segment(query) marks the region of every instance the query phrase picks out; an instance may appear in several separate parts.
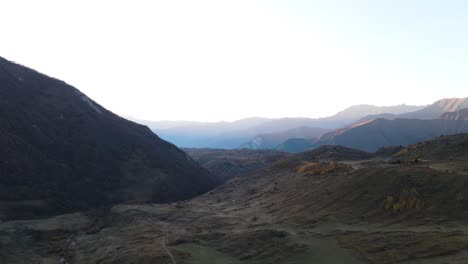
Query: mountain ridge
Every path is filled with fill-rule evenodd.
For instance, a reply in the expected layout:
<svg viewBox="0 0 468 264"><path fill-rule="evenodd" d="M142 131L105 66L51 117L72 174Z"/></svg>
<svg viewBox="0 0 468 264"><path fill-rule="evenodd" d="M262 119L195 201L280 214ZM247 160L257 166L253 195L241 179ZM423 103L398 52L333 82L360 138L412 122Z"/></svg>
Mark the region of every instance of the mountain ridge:
<svg viewBox="0 0 468 264"><path fill-rule="evenodd" d="M324 134L320 137L312 141L313 146L328 145L342 145L348 147L369 151L376 151L378 148L395 145L401 145L405 146L420 141L422 141L442 135L447 135L468 132L468 122L456 120L448 120L438 119L430 120L408 119L399 118L393 120L377 119Z"/></svg>
<svg viewBox="0 0 468 264"><path fill-rule="evenodd" d="M0 153L0 218L32 217L66 211L98 207L121 202L162 202L187 199L208 191L217 184L215 178L205 169L201 167L186 154L174 145L161 139L147 127L127 120L114 114L101 106L75 88L57 79L49 77L36 71L0 58L0 139L2 147Z"/></svg>
<svg viewBox="0 0 468 264"><path fill-rule="evenodd" d="M466 125L462 122L449 122L446 120L463 121L467 121L468 111L465 106L468 106L468 98L445 98L437 101L417 111L397 115L390 113L384 113L372 115L368 115L344 127L332 131L315 138L296 138L287 140L279 145L277 149L282 151L299 152L318 147L319 145L339 144L369 151L374 151L380 147L390 146L388 144L401 145L405 145L437 136L437 134L450 134L466 132ZM361 135L355 134L356 138L344 140L344 137L350 137L350 133L354 133L357 131L363 131ZM419 129L413 124L418 124L431 131ZM379 130L374 129L371 124L380 126ZM455 112L444 112L448 110L459 110ZM391 138L385 142L384 137ZM413 133L408 131L409 128L413 129ZM351 143L352 141L362 143L358 144ZM363 132L367 127L369 131ZM370 142L374 140L373 147ZM392 121L394 122L385 122L384 120ZM413 122L403 120L414 120ZM381 125L383 121L386 125ZM374 130L371 134L370 130Z"/></svg>
<svg viewBox="0 0 468 264"><path fill-rule="evenodd" d="M211 122L205 123L201 122L194 125L189 125L169 127L166 122L162 125L166 128L156 127L149 127L154 131L159 134L162 138L182 147L193 148L217 148L234 149L244 145L254 138L263 134L269 134L280 133L301 127L307 127L325 129L335 129L349 124L354 122L370 113L381 113L385 112L400 113L410 111L419 110L424 106L412 106L406 105L388 106L356 105L348 108L332 116L321 118L281 118L277 119L261 118L247 118L232 122ZM145 124L154 125L158 123L145 121ZM278 142L278 145L282 142Z"/></svg>

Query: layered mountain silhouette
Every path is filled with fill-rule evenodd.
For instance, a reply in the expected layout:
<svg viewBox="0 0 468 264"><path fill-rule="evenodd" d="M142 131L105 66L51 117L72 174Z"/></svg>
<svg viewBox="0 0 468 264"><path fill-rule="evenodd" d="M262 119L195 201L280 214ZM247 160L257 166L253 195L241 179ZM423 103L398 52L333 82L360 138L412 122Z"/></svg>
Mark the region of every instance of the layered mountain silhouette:
<svg viewBox="0 0 468 264"><path fill-rule="evenodd" d="M368 151L375 151L381 147L397 145L406 145L421 141L427 140L442 135L447 135L468 132L468 122L464 121L436 119L434 120L405 119L387 120L385 119L377 119L360 125L342 129L328 133L312 141L313 146L328 145L340 145Z"/></svg>
<svg viewBox="0 0 468 264"><path fill-rule="evenodd" d="M124 119L110 112L73 87L61 81L0 58L0 161L0 219L11 218L34 217L60 212L91 208L116 203L141 202L168 202L190 198L203 193L214 187L217 182L209 172L200 166L176 146L161 139L146 127Z"/></svg>
<svg viewBox="0 0 468 264"><path fill-rule="evenodd" d="M263 134L258 135L246 143L240 146L240 148L255 149L276 149L280 144L289 139L294 138L317 137L329 131L321 128L299 127L282 132Z"/></svg>
<svg viewBox="0 0 468 264"><path fill-rule="evenodd" d="M406 145L425 140L445 134L452 134L468 132L467 112L468 98L453 98L451 99L442 99L424 108L417 111L398 115L387 113L373 115L369 115L348 126L324 134L318 137L300 138L290 138L278 146L278 150L293 152L299 152L315 148L324 145L340 145L367 151L375 151L382 147L397 145Z"/></svg>
<svg viewBox="0 0 468 264"><path fill-rule="evenodd" d="M280 138L289 133L296 138L302 127L306 127L315 129L308 138L316 136L325 130L336 129L352 123L368 115L385 113L400 114L419 110L423 108L422 106L414 106L402 105L383 107L368 105L356 105L348 108L330 117L318 118L287 118L273 119L256 117L243 119L233 122L215 122L211 123L201 122L173 121L174 122L166 121L156 122L137 120L136 121L147 125L154 131L163 138L175 144L180 147L195 148L217 148L232 149L241 147L254 148L263 148L262 144L258 145L256 141L261 140L270 141L271 138ZM286 137L283 141L279 141L265 144L265 148L270 148L275 147L287 139ZM265 136L267 134L280 134L285 133L283 136L277 135Z"/></svg>
<svg viewBox="0 0 468 264"><path fill-rule="evenodd" d="M455 112L463 109L468 108L468 98L451 98L447 99L442 99L437 101L432 104L417 111L400 114L389 113L373 114L366 116L355 122L356 125L363 122L380 118L390 119L390 120L399 118L416 119L437 119L442 115L447 112Z"/></svg>
<svg viewBox="0 0 468 264"><path fill-rule="evenodd" d="M460 110L468 107L468 98L452 98L448 99L443 99L438 101L418 111L402 114L397 117L401 118L424 119L434 119L438 118L443 114L447 112L452 112Z"/></svg>

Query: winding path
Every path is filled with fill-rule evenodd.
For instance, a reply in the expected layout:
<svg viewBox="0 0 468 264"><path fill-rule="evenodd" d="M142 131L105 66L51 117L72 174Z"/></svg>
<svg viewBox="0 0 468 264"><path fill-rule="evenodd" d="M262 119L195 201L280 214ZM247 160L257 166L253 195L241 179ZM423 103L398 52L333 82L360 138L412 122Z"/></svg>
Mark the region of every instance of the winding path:
<svg viewBox="0 0 468 264"><path fill-rule="evenodd" d="M162 247L170 257L171 258L172 264L177 264L177 263L174 256L169 250L166 245L167 237L167 235L163 237L161 241Z"/></svg>

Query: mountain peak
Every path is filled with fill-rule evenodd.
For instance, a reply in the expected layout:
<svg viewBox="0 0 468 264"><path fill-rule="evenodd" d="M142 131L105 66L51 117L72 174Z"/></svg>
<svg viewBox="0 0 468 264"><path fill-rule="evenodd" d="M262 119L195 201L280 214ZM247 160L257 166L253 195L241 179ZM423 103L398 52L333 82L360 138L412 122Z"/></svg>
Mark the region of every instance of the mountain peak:
<svg viewBox="0 0 468 264"><path fill-rule="evenodd" d="M418 111L408 113L398 116L402 118L425 119L435 119L439 117L446 112L454 112L464 108L468 108L468 98L448 98L442 99L437 101L430 105Z"/></svg>

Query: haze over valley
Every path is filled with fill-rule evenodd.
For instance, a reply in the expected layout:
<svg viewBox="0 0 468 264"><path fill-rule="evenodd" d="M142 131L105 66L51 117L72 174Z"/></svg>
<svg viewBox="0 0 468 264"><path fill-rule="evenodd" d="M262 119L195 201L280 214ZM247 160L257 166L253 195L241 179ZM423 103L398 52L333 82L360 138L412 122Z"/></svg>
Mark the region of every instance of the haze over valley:
<svg viewBox="0 0 468 264"><path fill-rule="evenodd" d="M468 107L468 98L450 98L439 100L427 106L414 106L402 105L382 107L367 105L352 106L332 116L318 119L308 118L284 118L278 119L256 118L247 118L240 121L207 123L182 121L162 122L136 121L147 125L157 134L180 147L197 148L246 149L274 149L289 152L296 152L315 148L322 145L343 145L367 151L374 151L382 147L397 145L406 145L433 138L439 135L463 133L468 132L466 120L463 116L465 111Z"/></svg>

